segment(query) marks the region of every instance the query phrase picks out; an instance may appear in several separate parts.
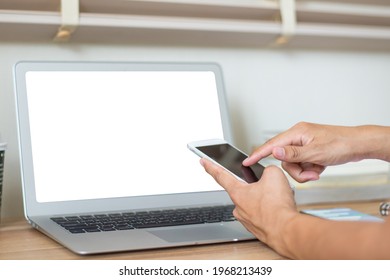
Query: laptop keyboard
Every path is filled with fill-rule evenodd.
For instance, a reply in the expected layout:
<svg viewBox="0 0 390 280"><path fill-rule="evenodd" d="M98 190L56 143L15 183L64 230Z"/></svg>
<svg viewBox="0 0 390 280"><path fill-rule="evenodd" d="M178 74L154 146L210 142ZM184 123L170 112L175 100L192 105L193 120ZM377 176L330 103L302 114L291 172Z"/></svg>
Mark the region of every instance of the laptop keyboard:
<svg viewBox="0 0 390 280"><path fill-rule="evenodd" d="M129 212L89 215L54 217L50 219L67 230L72 233L78 233L99 232L125 230L173 226L210 223L226 222L236 220L232 213L235 205L229 205L225 206L204 207L196 208L189 208L154 211Z"/></svg>

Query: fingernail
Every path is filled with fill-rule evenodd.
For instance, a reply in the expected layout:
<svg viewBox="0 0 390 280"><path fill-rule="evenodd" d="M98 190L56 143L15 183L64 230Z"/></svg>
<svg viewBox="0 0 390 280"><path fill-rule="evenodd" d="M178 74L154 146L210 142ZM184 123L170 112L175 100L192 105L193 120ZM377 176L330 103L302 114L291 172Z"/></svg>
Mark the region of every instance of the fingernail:
<svg viewBox="0 0 390 280"><path fill-rule="evenodd" d="M200 160L200 164L204 167L204 161L202 157Z"/></svg>
<svg viewBox="0 0 390 280"><path fill-rule="evenodd" d="M278 147L277 147L273 149L273 154L275 158L280 159L284 159L285 155L285 151L284 148Z"/></svg>

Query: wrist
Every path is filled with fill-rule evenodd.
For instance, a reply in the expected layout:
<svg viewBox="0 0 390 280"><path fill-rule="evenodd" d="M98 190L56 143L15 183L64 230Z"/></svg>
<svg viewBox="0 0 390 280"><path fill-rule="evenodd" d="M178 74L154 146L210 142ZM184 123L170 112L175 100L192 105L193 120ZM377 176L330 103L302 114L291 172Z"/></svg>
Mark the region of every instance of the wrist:
<svg viewBox="0 0 390 280"><path fill-rule="evenodd" d="M355 128L357 134L352 137L354 142L352 146L357 152L356 160L369 159L379 159L381 160L390 161L390 127L371 125L365 125L363 126L359 126Z"/></svg>
<svg viewBox="0 0 390 280"><path fill-rule="evenodd" d="M296 258L294 251L294 240L295 240L294 236L297 227L299 223L300 216L303 216L299 212L295 212L288 215L280 224L280 228L276 229L274 233L267 244L280 254L286 257L291 258Z"/></svg>

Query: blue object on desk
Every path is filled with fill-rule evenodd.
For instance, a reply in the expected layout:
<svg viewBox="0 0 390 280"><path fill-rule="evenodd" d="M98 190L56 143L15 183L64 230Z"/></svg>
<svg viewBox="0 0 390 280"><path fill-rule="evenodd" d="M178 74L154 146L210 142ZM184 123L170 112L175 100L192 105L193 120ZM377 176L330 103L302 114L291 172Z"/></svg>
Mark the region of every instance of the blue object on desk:
<svg viewBox="0 0 390 280"><path fill-rule="evenodd" d="M329 209L307 209L300 211L303 213L331 220L344 221L373 221L380 222L384 220L381 218L364 213L348 208L333 208Z"/></svg>

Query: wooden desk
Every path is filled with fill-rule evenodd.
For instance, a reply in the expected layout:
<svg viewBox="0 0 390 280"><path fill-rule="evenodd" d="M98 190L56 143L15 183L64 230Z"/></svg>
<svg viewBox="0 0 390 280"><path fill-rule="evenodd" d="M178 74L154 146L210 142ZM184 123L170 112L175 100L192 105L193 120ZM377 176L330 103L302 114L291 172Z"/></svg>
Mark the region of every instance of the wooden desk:
<svg viewBox="0 0 390 280"><path fill-rule="evenodd" d="M165 260L210 260L215 259L220 260L229 259L227 260L280 259L284 259L271 249L259 241L248 241L242 242L221 244L196 246L166 249L161 249L133 252L105 254L88 256L80 256L73 253L38 231L34 229L24 220L5 222L0 225L0 259L19 260L37 259L41 260L54 259L60 260L67 259L101 259L154 260L158 259ZM340 207L349 207L362 212L374 215L379 216L378 206L380 202L376 201L366 202L347 203L300 206L301 209L305 208Z"/></svg>

